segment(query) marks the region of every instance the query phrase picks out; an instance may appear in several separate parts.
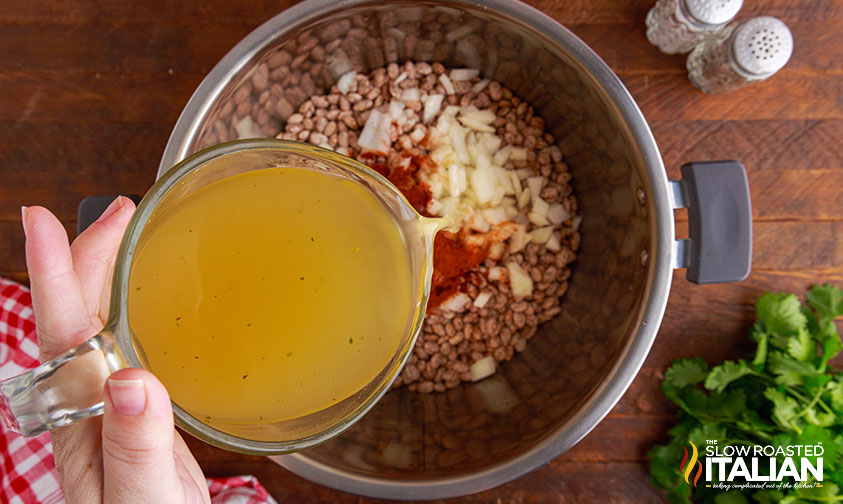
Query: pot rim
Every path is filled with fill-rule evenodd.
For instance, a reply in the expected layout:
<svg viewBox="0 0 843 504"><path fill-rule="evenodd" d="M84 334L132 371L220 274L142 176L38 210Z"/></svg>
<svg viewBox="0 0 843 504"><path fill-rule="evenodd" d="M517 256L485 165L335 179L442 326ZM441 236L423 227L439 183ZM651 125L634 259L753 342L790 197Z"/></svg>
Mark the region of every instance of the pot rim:
<svg viewBox="0 0 843 504"><path fill-rule="evenodd" d="M495 11L556 46L563 48L581 64L607 95L628 127L647 171L649 187L645 188L651 231L647 278L641 305L633 323L637 328L604 381L579 408L577 412L528 450L516 457L474 473L440 477L435 480L380 479L334 468L313 460L304 453L270 457L273 461L302 477L325 486L365 496L388 499L440 499L480 492L513 480L546 464L569 449L587 435L615 406L635 378L649 352L664 314L673 273L675 251L673 207L663 162L653 135L641 111L618 77L600 57L572 32L539 10L515 0L444 0L438 3L474 10L481 9ZM259 51L292 29L337 10L380 2L376 0L307 0L274 16L253 31L228 52L203 80L186 105L171 134L160 163L158 176L184 158L211 106L225 87Z"/></svg>

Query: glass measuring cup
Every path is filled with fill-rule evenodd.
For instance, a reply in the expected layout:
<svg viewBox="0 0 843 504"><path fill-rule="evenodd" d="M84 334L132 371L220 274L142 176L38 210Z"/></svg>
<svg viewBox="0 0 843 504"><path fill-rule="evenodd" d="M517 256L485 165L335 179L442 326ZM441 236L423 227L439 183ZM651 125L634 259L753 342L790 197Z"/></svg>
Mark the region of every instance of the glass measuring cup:
<svg viewBox="0 0 843 504"><path fill-rule="evenodd" d="M200 152L182 161L156 182L140 203L125 232L116 261L112 284L109 317L103 330L72 350L24 374L0 383L0 418L11 429L26 435L33 435L103 413L103 384L109 374L123 367L144 367L143 347L131 330L128 311L129 281L134 254L142 233L152 216L161 215L200 189L222 179L253 170L280 167L318 171L353 182L371 192L400 228L412 276L409 280L414 299L406 316L406 329L387 364L360 390L324 409L298 417L271 423L251 423L220 420L211 423L173 403L176 423L191 434L216 446L235 451L258 454L283 454L307 448L341 433L367 412L388 389L410 355L423 320L431 284L433 241L436 231L444 226L444 220L421 217L398 190L385 178L354 160L312 145L272 139L252 139L221 144Z"/></svg>

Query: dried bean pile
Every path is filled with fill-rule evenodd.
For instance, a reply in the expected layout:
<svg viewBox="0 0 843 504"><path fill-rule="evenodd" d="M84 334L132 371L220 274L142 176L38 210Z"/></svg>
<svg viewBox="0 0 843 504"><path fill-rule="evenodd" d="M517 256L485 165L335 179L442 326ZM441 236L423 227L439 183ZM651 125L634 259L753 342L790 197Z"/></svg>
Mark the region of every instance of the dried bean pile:
<svg viewBox="0 0 843 504"><path fill-rule="evenodd" d="M536 334L538 325L560 314L560 297L565 294L571 273L569 266L574 260L581 240L575 219L567 219L557 231L562 249L553 253L542 244L532 243L512 255L507 247L498 261L488 259L476 269L466 286L466 291L472 302L459 312L440 309L428 314L411 357L394 385L423 393L440 392L472 379L470 365L489 355L499 362L506 361L525 348L527 341ZM295 113L291 114L278 138L303 141L331 148L357 159L361 153L357 139L372 109L400 99L404 90L417 87L422 94L447 94L445 105L473 106L494 111L497 117L492 123L503 144L527 148L527 159L523 161L508 161L503 168L511 170L526 168L544 177L540 197L549 203L560 203L572 217L577 214L577 202L570 185L571 175L553 136L544 131L544 122L531 107L495 80L475 94L470 90L481 78L453 82L454 93L448 95L438 77L446 71L442 63L407 63L403 65L393 64L372 71L367 75L357 74L344 95L335 84L326 95L314 96L304 101ZM426 152L422 144L427 134L427 126L421 120L422 101L407 102L405 107L417 113L390 137L394 150ZM515 261L531 276L534 286L531 296L524 298L512 296L508 280L491 281L487 278L489 269ZM483 291L492 295L481 309L472 303Z"/></svg>

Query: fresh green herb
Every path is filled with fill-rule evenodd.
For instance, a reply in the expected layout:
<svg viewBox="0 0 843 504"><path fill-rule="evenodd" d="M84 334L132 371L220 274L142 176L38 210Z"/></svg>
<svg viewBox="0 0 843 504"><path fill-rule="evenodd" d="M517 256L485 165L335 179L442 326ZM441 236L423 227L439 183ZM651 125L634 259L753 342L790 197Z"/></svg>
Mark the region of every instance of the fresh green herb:
<svg viewBox="0 0 843 504"><path fill-rule="evenodd" d="M249 374L244 374L242 377L243 380L247 379L248 375Z"/></svg>
<svg viewBox="0 0 843 504"><path fill-rule="evenodd" d="M303 276L298 279L300 280L304 280L305 277Z"/></svg>
<svg viewBox="0 0 843 504"><path fill-rule="evenodd" d="M288 352L286 355L287 357L291 357L293 354L292 352Z"/></svg>
<svg viewBox="0 0 843 504"><path fill-rule="evenodd" d="M353 338L349 338L349 344L353 344Z"/></svg>
<svg viewBox="0 0 843 504"><path fill-rule="evenodd" d="M670 440L666 445L654 445L649 452L651 485L668 490L667 497L670 503L690 503L694 501L717 504L750 503L806 504L816 502L843 502L843 373L827 363L843 349L834 319L843 315L843 291L829 284L813 287L806 296L807 305L802 305L796 295L783 293L764 293L756 304L757 321L750 332L750 338L756 345L755 351L744 359L723 362L712 368L701 358L684 358L676 360L667 370L661 387L667 398L677 405L679 423L669 430ZM811 488L794 488L795 480L785 478L791 485L772 490L743 489L726 491L701 484L695 487L685 482L679 466L690 440L702 453L710 439L720 445L763 446L820 445L824 448L822 485ZM808 487L817 482L810 478ZM737 478L732 484L744 482Z"/></svg>

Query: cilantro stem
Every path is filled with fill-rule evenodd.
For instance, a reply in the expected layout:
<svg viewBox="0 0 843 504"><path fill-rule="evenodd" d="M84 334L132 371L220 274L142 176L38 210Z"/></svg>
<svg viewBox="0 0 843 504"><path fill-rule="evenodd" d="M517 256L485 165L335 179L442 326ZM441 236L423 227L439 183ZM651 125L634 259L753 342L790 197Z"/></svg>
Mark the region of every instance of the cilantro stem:
<svg viewBox="0 0 843 504"><path fill-rule="evenodd" d="M825 390L825 386L819 387L819 389L809 404L794 417L794 420L799 418L806 414L820 399L820 397Z"/></svg>

